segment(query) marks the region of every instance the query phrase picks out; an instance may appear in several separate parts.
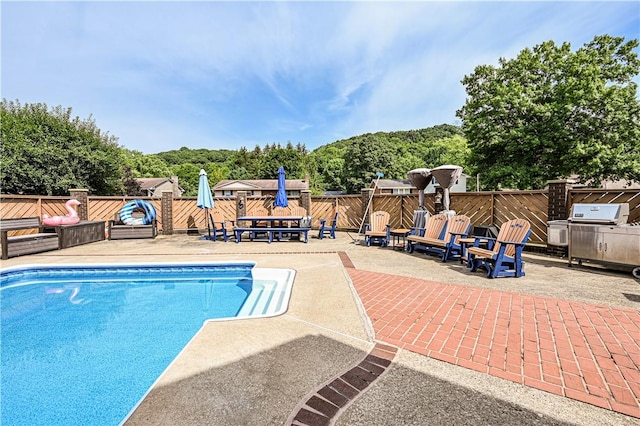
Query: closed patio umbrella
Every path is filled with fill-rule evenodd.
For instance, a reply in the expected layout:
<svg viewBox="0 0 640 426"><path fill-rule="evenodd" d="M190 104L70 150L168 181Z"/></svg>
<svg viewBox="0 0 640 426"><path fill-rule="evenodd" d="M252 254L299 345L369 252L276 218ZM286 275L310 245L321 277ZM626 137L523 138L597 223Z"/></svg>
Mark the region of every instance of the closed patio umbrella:
<svg viewBox="0 0 640 426"><path fill-rule="evenodd" d="M278 188L274 204L275 207L288 207L288 202L285 185L285 170L281 165L278 170Z"/></svg>
<svg viewBox="0 0 640 426"><path fill-rule="evenodd" d="M211 235L209 219L208 210L209 208L213 208L214 204L213 198L211 192L208 180L207 175L204 169L201 169L200 171L198 191L197 202L197 207L205 210L205 219L207 226L208 236L203 239L211 239Z"/></svg>
<svg viewBox="0 0 640 426"><path fill-rule="evenodd" d="M437 181L443 189L443 198L442 202L444 211L449 211L450 201L450 190L462 174L463 168L455 165L442 165L431 170L431 174Z"/></svg>

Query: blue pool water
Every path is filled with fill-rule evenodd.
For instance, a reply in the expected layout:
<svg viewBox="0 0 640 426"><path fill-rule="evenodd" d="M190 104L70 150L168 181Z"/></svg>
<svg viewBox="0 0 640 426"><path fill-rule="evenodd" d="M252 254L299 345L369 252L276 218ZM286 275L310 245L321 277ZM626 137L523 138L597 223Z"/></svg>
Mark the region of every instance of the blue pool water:
<svg viewBox="0 0 640 426"><path fill-rule="evenodd" d="M115 425L121 423L162 373L198 331L206 321L224 319L276 315L286 310L294 275L293 271L254 268L255 263L173 264L63 267L57 266L19 268L0 271L1 327L1 425Z"/></svg>

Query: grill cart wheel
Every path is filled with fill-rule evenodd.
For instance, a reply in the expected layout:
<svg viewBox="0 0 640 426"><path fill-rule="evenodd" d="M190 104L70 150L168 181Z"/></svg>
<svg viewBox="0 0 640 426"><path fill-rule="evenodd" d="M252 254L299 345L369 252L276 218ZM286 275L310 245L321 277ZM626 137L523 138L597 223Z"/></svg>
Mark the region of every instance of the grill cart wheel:
<svg viewBox="0 0 640 426"><path fill-rule="evenodd" d="M632 271L632 273L635 278L640 280L640 265L639 267L635 267Z"/></svg>

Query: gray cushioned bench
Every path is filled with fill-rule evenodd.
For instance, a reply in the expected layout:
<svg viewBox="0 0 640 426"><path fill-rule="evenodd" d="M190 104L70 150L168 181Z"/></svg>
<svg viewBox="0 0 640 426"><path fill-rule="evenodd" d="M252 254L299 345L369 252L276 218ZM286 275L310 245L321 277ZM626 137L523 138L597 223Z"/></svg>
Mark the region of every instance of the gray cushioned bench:
<svg viewBox="0 0 640 426"><path fill-rule="evenodd" d="M30 254L59 249L59 235L55 232L43 232L44 228L39 217L24 218L0 219L0 243L2 247L2 259L23 255ZM17 235L9 236L9 231L28 230L31 229L37 229L38 233L33 233L22 235Z"/></svg>

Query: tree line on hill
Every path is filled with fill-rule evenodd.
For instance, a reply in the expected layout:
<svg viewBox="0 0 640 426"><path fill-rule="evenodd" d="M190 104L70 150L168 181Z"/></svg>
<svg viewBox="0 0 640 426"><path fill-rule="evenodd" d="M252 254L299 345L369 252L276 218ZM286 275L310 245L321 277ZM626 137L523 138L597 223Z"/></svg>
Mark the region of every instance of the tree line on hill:
<svg viewBox="0 0 640 426"><path fill-rule="evenodd" d="M568 43L558 45L550 41L522 51L513 59L500 58L498 66L480 65L462 80L468 98L457 114L463 126L445 124L418 130L370 133L333 142L310 151L303 143L274 143L236 150L180 149L148 155L119 146L116 137L97 128L92 118L73 117L71 108L49 107L43 103L27 104L3 99L0 111L2 143L2 161L0 165L0 190L4 193L47 195L68 195L69 188L82 187L97 195L140 195L135 178L178 176L186 195L196 195L200 168L207 172L211 186L223 179L276 179L278 166L284 166L289 179L310 177L311 192L338 191L357 193L380 173L391 179L405 179L407 171L422 167L431 168L444 164L461 165L469 175L479 174L482 189L534 189L544 187L547 180L576 175L585 183L622 179L640 182L640 104L635 78L639 76L638 41L601 35L574 52Z"/></svg>

